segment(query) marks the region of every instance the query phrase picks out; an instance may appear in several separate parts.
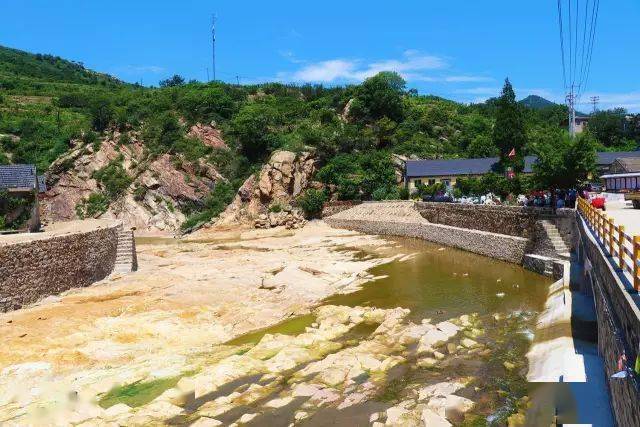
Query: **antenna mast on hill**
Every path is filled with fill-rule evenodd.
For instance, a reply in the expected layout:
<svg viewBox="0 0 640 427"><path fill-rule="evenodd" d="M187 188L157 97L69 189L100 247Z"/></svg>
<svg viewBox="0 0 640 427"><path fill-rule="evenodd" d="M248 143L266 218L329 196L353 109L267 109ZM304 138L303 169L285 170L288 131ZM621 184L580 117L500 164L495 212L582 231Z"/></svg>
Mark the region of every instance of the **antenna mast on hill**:
<svg viewBox="0 0 640 427"><path fill-rule="evenodd" d="M212 16L211 24L212 46L212 65L213 81L216 81L216 74L215 55L215 44L216 40L215 33L215 28L216 16L214 13Z"/></svg>

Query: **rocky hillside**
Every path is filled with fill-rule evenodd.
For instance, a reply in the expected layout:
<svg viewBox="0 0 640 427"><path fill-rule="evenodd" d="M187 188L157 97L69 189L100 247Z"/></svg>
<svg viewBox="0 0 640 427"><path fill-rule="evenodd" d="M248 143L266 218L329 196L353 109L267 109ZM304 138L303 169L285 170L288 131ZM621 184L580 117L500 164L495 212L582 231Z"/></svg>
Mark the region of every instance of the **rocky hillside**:
<svg viewBox="0 0 640 427"><path fill-rule="evenodd" d="M150 155L138 133L134 131L128 132L128 143L123 144L119 130L108 131L104 140L89 144L79 140L74 140L72 149L53 163L46 175L49 189L42 200L43 219L48 222L71 220L81 217L114 218L122 219L127 225L134 226L142 233L177 232L185 219L185 211L203 204L205 198L217 184L227 181L213 166L203 161L187 161L181 154ZM216 128L197 124L191 127L189 135L197 138L206 145L218 148L227 147Z"/></svg>

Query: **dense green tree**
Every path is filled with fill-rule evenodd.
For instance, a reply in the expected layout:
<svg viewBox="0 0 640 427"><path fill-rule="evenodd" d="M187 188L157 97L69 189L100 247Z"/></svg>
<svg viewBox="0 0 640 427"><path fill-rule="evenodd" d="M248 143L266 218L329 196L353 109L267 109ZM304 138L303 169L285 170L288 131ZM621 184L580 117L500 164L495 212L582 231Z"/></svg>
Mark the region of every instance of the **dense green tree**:
<svg viewBox="0 0 640 427"><path fill-rule="evenodd" d="M358 120L367 121L376 121L386 117L391 120L397 122L401 121L403 117L403 97L405 90L406 83L400 75L394 72L381 72L365 80L358 88L350 110L350 115Z"/></svg>
<svg viewBox="0 0 640 427"><path fill-rule="evenodd" d="M275 127L281 123L282 117L280 113L274 106L269 103L263 102L255 102L244 105L230 122L230 126L229 135L234 136L238 141L241 147L243 154L252 161L256 161L264 158L271 149L275 148L277 140L274 133Z"/></svg>
<svg viewBox="0 0 640 427"><path fill-rule="evenodd" d="M92 125L95 130L100 132L105 130L110 124L114 116L114 110L113 106L111 102L108 98L104 97L100 97L92 101L90 110L92 119Z"/></svg>
<svg viewBox="0 0 640 427"><path fill-rule="evenodd" d="M474 137L471 142L466 149L466 156L470 158L475 158L492 157L496 156L500 153L490 137L482 134Z"/></svg>
<svg viewBox="0 0 640 427"><path fill-rule="evenodd" d="M159 81L159 86L163 88L181 86L185 84L185 79L181 76L176 74L171 77L171 78Z"/></svg>
<svg viewBox="0 0 640 427"><path fill-rule="evenodd" d="M626 110L619 108L619 109L599 111L592 115L589 120L588 125L589 132L594 136L599 143L606 147L613 147L622 143L625 136L626 114Z"/></svg>
<svg viewBox="0 0 640 427"><path fill-rule="evenodd" d="M493 134L493 141L500 153L500 165L503 170L509 166L513 167L516 172L522 171L524 167L524 151L527 141L522 107L517 103L515 93L509 79L506 79L500 96L496 102L495 124ZM508 159L508 155L514 148L517 156L512 160Z"/></svg>
<svg viewBox="0 0 640 427"><path fill-rule="evenodd" d="M178 106L182 115L188 120L192 122L197 122L199 121L207 123L214 120L230 119L234 111L234 100L220 87L215 87L203 88L197 87L187 91L178 102Z"/></svg>
<svg viewBox="0 0 640 427"><path fill-rule="evenodd" d="M583 134L571 139L568 134L564 134L536 145L536 153L539 160L533 165L534 172L533 181L535 186L542 189L567 189L576 187L586 180L590 173L595 171L596 159L595 141L587 134Z"/></svg>

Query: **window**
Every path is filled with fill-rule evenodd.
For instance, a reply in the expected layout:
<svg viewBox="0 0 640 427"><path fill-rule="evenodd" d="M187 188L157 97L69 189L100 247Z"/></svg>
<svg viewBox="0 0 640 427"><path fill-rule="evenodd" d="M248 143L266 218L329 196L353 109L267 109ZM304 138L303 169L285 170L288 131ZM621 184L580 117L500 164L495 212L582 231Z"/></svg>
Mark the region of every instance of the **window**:
<svg viewBox="0 0 640 427"><path fill-rule="evenodd" d="M421 186L422 185L422 181L421 179L418 179L414 180L414 186L417 187Z"/></svg>
<svg viewBox="0 0 640 427"><path fill-rule="evenodd" d="M436 182L436 180L434 179L429 179L428 181L428 185L431 186L435 184Z"/></svg>
<svg viewBox="0 0 640 427"><path fill-rule="evenodd" d="M443 184L447 187L450 187L451 186L450 181L449 179L445 179L441 181L444 183Z"/></svg>

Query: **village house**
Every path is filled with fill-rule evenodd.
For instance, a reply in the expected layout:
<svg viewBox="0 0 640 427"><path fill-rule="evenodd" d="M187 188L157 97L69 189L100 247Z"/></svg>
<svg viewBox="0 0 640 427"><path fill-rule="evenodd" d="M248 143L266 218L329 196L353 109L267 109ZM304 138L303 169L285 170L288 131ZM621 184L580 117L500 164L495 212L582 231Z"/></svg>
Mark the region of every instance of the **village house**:
<svg viewBox="0 0 640 427"><path fill-rule="evenodd" d="M41 225L39 216L38 195L46 191L45 177L37 175L37 171L35 165L23 164L15 164L13 165L0 165L0 215L2 215L3 223L9 223L24 215L26 209L30 209L29 217L26 223L26 228L30 231L38 231ZM16 199L23 199L27 202L14 207L11 201Z"/></svg>

